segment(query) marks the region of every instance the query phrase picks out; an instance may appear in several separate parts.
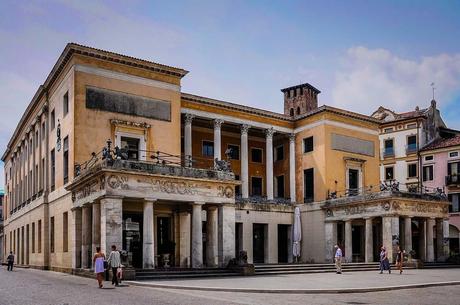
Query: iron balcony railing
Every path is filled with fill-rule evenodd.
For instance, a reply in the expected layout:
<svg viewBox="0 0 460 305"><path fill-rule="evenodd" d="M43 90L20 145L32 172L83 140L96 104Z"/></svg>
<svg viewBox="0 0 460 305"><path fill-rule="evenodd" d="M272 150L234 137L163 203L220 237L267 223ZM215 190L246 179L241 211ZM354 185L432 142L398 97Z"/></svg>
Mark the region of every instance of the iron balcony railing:
<svg viewBox="0 0 460 305"><path fill-rule="evenodd" d="M454 174L450 175L447 175L445 178L445 182L446 186L456 185L460 184L460 174Z"/></svg>
<svg viewBox="0 0 460 305"><path fill-rule="evenodd" d="M394 147L387 147L389 148L384 148L382 152L383 156L386 157L391 157L395 156L395 152Z"/></svg>
<svg viewBox="0 0 460 305"><path fill-rule="evenodd" d="M406 154L412 154L417 152L418 151L418 147L417 144L410 144L406 145Z"/></svg>
<svg viewBox="0 0 460 305"><path fill-rule="evenodd" d="M235 202L238 204L246 203L261 204L268 204L266 203L275 204L283 204L288 205L286 204L291 204L291 202L290 198L281 198L279 197L272 200L268 200L266 196L250 196L247 198L243 198L241 194L235 196Z"/></svg>

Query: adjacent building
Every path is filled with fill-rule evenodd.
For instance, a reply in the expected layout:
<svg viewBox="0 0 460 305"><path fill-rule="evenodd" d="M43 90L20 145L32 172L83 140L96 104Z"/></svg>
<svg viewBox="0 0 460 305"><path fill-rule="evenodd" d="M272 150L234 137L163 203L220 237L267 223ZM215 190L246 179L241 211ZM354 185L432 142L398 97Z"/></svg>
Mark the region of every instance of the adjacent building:
<svg viewBox="0 0 460 305"><path fill-rule="evenodd" d="M5 240L2 252L14 251L19 264L67 272L91 268L91 258L97 245L107 254L112 244L122 250L126 264L134 268L187 267L223 267L242 250L247 251L249 263L279 263L292 261L292 231L294 207L300 207L302 226L301 260L305 262L331 262L334 244L342 243L347 261L376 261L382 243L392 252L398 243L420 258L429 261L444 259L449 251L444 244L434 247L433 225L444 237L448 212L448 201L435 195L380 189L380 141L381 119L327 106L318 106L319 90L307 83L283 89L285 114L277 113L181 92L181 80L189 71L71 43L67 45L44 83L38 90L21 119L1 159L5 162Z"/></svg>

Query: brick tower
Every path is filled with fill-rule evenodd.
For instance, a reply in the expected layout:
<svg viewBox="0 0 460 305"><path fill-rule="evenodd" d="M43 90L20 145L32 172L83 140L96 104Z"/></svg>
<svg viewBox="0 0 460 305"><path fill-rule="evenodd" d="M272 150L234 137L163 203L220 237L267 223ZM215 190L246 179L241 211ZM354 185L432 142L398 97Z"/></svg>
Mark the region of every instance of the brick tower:
<svg viewBox="0 0 460 305"><path fill-rule="evenodd" d="M318 108L318 101L317 96L320 92L320 91L308 83L302 84L286 88L281 90L284 94L284 113L289 116L294 117L301 115L317 108Z"/></svg>

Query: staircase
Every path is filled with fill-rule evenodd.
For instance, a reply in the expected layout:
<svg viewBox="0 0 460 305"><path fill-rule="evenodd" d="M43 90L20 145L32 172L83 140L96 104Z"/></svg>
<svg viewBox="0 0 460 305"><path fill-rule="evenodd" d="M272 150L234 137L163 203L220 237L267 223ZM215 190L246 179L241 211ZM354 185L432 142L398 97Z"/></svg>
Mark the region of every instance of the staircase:
<svg viewBox="0 0 460 305"><path fill-rule="evenodd" d="M458 264L449 263L445 262L425 262L423 268L426 269L432 269L451 268L460 268L460 265Z"/></svg>
<svg viewBox="0 0 460 305"><path fill-rule="evenodd" d="M136 269L136 280L151 280L174 279L199 278L220 277L235 276L239 275L239 274L227 269L219 268L205 268L201 269L179 268L168 268L166 269Z"/></svg>

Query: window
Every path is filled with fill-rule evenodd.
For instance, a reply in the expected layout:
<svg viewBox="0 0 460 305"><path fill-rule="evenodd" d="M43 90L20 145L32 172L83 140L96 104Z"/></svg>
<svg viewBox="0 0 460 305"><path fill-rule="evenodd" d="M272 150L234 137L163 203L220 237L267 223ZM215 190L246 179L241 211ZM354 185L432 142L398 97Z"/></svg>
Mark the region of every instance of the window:
<svg viewBox="0 0 460 305"><path fill-rule="evenodd" d="M51 112L50 120L51 126L51 130L54 130L55 126L55 112L54 108Z"/></svg>
<svg viewBox="0 0 460 305"><path fill-rule="evenodd" d="M131 160L139 160L139 144L140 140L138 138L122 137L121 136L121 141L120 143L122 148L126 149L128 154L128 159Z"/></svg>
<svg viewBox="0 0 460 305"><path fill-rule="evenodd" d="M393 139L388 139L384 141L384 156L394 156L394 152Z"/></svg>
<svg viewBox="0 0 460 305"><path fill-rule="evenodd" d="M251 177L251 184L252 196L262 196L262 178L258 177Z"/></svg>
<svg viewBox="0 0 460 305"><path fill-rule="evenodd" d="M64 184L68 183L69 167L69 144L68 137L67 135L64 139L63 144L63 176Z"/></svg>
<svg viewBox="0 0 460 305"><path fill-rule="evenodd" d="M393 129L391 126L390 128L386 128L384 129L384 133L389 133L393 131Z"/></svg>
<svg viewBox="0 0 460 305"><path fill-rule="evenodd" d="M294 110L292 107L290 110L290 116L294 116Z"/></svg>
<svg viewBox="0 0 460 305"><path fill-rule="evenodd" d="M416 135L412 135L407 137L407 153L412 153L416 152L417 148L417 139Z"/></svg>
<svg viewBox="0 0 460 305"><path fill-rule="evenodd" d="M38 130L35 132L35 148L39 147L38 146L39 141Z"/></svg>
<svg viewBox="0 0 460 305"><path fill-rule="evenodd" d="M227 148L230 149L230 158L233 160L239 160L240 158L239 146L238 145L228 144Z"/></svg>
<svg viewBox="0 0 460 305"><path fill-rule="evenodd" d="M304 153L307 153L313 151L313 136L306 138L303 139Z"/></svg>
<svg viewBox="0 0 460 305"><path fill-rule="evenodd" d="M68 113L69 109L69 99L68 92L66 92L63 97L63 116L64 116Z"/></svg>
<svg viewBox="0 0 460 305"><path fill-rule="evenodd" d="M68 212L64 212L63 215L63 252L68 252Z"/></svg>
<svg viewBox="0 0 460 305"><path fill-rule="evenodd" d="M350 169L352 168L348 169L348 195L351 196L355 196L359 194L359 170L357 169Z"/></svg>
<svg viewBox="0 0 460 305"><path fill-rule="evenodd" d="M417 177L417 164L415 163L411 163L413 164L409 164L407 165L408 171L408 178L413 178Z"/></svg>
<svg viewBox="0 0 460 305"><path fill-rule="evenodd" d="M32 250L31 248L32 253L35 253L35 222L32 222Z"/></svg>
<svg viewBox="0 0 460 305"><path fill-rule="evenodd" d="M41 140L43 141L45 138L45 122L43 122L41 128Z"/></svg>
<svg viewBox="0 0 460 305"><path fill-rule="evenodd" d="M314 168L304 169L304 202L306 203L313 202L314 200Z"/></svg>
<svg viewBox="0 0 460 305"><path fill-rule="evenodd" d="M285 196L284 174L276 177L276 197L279 198L284 198Z"/></svg>
<svg viewBox="0 0 460 305"><path fill-rule="evenodd" d="M448 195L448 199L450 203L449 210L450 213L456 213L460 212L460 206L459 208L460 202L460 193L456 193L454 194L450 194Z"/></svg>
<svg viewBox="0 0 460 305"><path fill-rule="evenodd" d="M448 172L447 175L448 173L447 181L446 181L448 185L455 184L457 184L460 180L460 162L452 162L448 163L448 169L447 167Z"/></svg>
<svg viewBox="0 0 460 305"><path fill-rule="evenodd" d="M251 148L251 161L254 162L258 163L262 163L262 149L258 148Z"/></svg>
<svg viewBox="0 0 460 305"><path fill-rule="evenodd" d="M54 191L55 187L55 152L54 148L51 152L50 160L51 164L51 191Z"/></svg>
<svg viewBox="0 0 460 305"><path fill-rule="evenodd" d="M393 180L394 178L394 168L392 167L385 167L385 180Z"/></svg>
<svg viewBox="0 0 460 305"><path fill-rule="evenodd" d="M434 159L433 155L429 155L431 156L425 156L425 161L432 161Z"/></svg>
<svg viewBox="0 0 460 305"><path fill-rule="evenodd" d="M37 229L37 252L40 253L41 253L41 242L42 240L41 227L42 229L41 224L41 220L38 220Z"/></svg>
<svg viewBox="0 0 460 305"><path fill-rule="evenodd" d="M297 107L296 114L299 115L300 115L301 109L300 111L300 107Z"/></svg>
<svg viewBox="0 0 460 305"><path fill-rule="evenodd" d="M450 152L449 155L450 158L454 158L459 156L459 152L457 151L455 152Z"/></svg>
<svg viewBox="0 0 460 305"><path fill-rule="evenodd" d="M55 231L54 233L55 226L54 217L51 217L50 220L50 252L53 253L55 252Z"/></svg>
<svg viewBox="0 0 460 305"><path fill-rule="evenodd" d="M235 188L235 194L238 196L242 195L241 194L241 187L240 185L236 185ZM240 180L240 176L239 175L235 175L235 180L239 181Z"/></svg>
<svg viewBox="0 0 460 305"><path fill-rule="evenodd" d="M214 155L214 142L210 141L203 141L202 144L202 155L206 157L213 157Z"/></svg>
<svg viewBox="0 0 460 305"><path fill-rule="evenodd" d="M284 145L280 145L275 148L275 161L279 161L284 160Z"/></svg>
<svg viewBox="0 0 460 305"><path fill-rule="evenodd" d="M433 180L433 165L423 166L423 181L429 181Z"/></svg>

